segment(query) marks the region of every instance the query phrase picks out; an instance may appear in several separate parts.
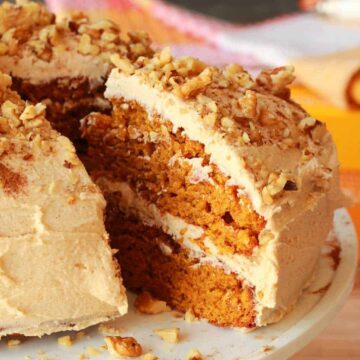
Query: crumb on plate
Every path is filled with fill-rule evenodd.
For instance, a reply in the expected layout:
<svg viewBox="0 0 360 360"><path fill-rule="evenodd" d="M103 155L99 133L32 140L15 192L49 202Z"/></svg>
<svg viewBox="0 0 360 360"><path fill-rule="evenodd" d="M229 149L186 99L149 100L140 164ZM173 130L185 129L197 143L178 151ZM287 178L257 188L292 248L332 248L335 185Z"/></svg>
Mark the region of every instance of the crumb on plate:
<svg viewBox="0 0 360 360"><path fill-rule="evenodd" d="M57 340L57 341L60 346L67 347L71 347L73 344L73 342L70 336L68 335L60 337Z"/></svg>
<svg viewBox="0 0 360 360"><path fill-rule="evenodd" d="M200 352L196 349L191 349L188 353L186 359L187 360L202 360L202 356Z"/></svg>
<svg viewBox="0 0 360 360"><path fill-rule="evenodd" d="M138 296L135 301L135 306L141 313L146 314L157 314L169 311L169 307L167 305L165 301L162 301L155 298L148 292L144 292Z"/></svg>
<svg viewBox="0 0 360 360"><path fill-rule="evenodd" d="M7 345L9 348L14 347L15 347L21 344L21 341L18 339L11 339L7 341Z"/></svg>
<svg viewBox="0 0 360 360"><path fill-rule="evenodd" d="M173 327L175 328L170 328L158 329L154 330L154 333L160 337L160 338L166 342L171 343L178 343L180 339L180 330L181 329Z"/></svg>

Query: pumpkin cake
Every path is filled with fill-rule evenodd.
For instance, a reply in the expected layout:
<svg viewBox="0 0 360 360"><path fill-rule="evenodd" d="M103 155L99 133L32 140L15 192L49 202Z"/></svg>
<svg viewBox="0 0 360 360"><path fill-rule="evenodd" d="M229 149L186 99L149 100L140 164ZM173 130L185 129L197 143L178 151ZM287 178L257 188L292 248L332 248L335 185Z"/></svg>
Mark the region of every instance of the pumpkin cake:
<svg viewBox="0 0 360 360"><path fill-rule="evenodd" d="M0 5L0 70L13 77L13 87L24 99L34 102L41 102L47 105L47 117L55 129L76 142L79 138L79 120L90 112L98 110L104 111L109 108L109 104L103 97L105 81L112 67L110 57L119 56L134 60L139 56L143 56L152 53L147 35L139 32L129 33L127 41L121 38L120 30L116 24L107 20L92 22L88 17L81 13L75 13L72 17L59 20L43 6L34 2L23 2L16 4L5 2Z"/></svg>
<svg viewBox="0 0 360 360"><path fill-rule="evenodd" d="M45 106L40 103L33 105L25 102L11 89L11 77L0 73L0 270L0 335L21 334L28 336L38 336L64 330L78 330L123 314L127 311L127 301L120 275L119 267L113 256L104 224L105 201L97 186L92 182L84 167L77 157L73 146L69 140L52 129L45 117Z"/></svg>
<svg viewBox="0 0 360 360"><path fill-rule="evenodd" d="M93 113L82 120L82 134L89 144L88 155L92 158L91 175L102 190L108 202L106 221L113 247L118 248L125 286L137 292L147 291L179 311L191 310L196 315L220 326L257 327L277 321L292 308L314 274L321 247L332 226L334 209L343 204L338 182L338 165L335 146L324 124L311 117L301 107L290 100L287 86L293 80L292 69L287 67L264 71L254 80L240 65L230 65L223 69L211 67L192 57L173 58L167 47L150 58L141 57L132 63L124 59L114 59L117 68L113 69L107 82L105 96L112 104L112 115Z"/></svg>

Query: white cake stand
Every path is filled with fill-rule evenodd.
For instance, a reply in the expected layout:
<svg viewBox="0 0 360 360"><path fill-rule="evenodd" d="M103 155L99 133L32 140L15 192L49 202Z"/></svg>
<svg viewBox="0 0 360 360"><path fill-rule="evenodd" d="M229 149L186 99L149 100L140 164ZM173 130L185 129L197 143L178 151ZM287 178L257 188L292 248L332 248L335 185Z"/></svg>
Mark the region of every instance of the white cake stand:
<svg viewBox="0 0 360 360"><path fill-rule="evenodd" d="M315 281L303 295L295 309L277 324L246 333L239 330L218 328L201 321L189 324L172 313L166 313L158 315L142 315L134 311L131 305L129 314L116 321L114 325L122 329L122 336L133 336L143 345L144 353L151 352L156 355L162 360L184 360L190 349L196 348L202 353L205 359L224 360L286 359L301 349L313 339L324 329L340 310L351 290L353 285L357 263L357 241L354 228L346 209L340 209L335 213L334 231L341 247L340 261L337 269L333 271L333 259L327 254L330 250L329 245L325 247ZM86 330L87 335L83 338L75 341L73 346L66 348L59 346L57 342L58 337L65 334L48 336L38 339L28 339L17 347L9 349L6 344L6 339L0 342L0 359L15 360L23 359L27 356L34 360L46 355L49 360L78 359L80 354L86 355L88 359L102 360L111 358L107 351L102 349L96 357L94 347L99 350L99 346L104 344L103 335L95 327ZM181 340L178 344L172 345L165 343L152 333L154 329L175 326L181 329ZM130 295L130 305L135 297ZM76 338L76 333L67 333Z"/></svg>

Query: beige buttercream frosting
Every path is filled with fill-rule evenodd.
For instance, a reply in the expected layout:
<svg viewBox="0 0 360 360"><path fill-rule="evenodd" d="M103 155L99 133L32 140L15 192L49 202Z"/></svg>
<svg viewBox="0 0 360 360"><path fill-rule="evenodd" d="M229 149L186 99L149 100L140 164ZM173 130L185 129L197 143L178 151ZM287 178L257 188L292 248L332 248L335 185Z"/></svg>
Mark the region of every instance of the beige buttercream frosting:
<svg viewBox="0 0 360 360"><path fill-rule="evenodd" d="M39 336L57 331L73 329L77 330L126 313L127 303L118 265L113 258L113 253L108 243L108 236L104 227L103 216L105 201L97 186L92 181L78 158L70 141L52 129L44 116L45 108L42 104L28 105L9 89L12 80L6 75L0 74L0 155L0 292L0 336L17 333L32 336Z"/></svg>
<svg viewBox="0 0 360 360"><path fill-rule="evenodd" d="M110 59L113 55L121 56L131 59L152 53L149 40L146 34L138 32L129 33L126 41L120 37L120 30L116 24L107 20L92 22L83 14L77 13L68 18L59 20L43 6L37 3L31 2L16 4L6 2L0 5L0 71L7 73L21 80L35 85L40 84L47 84L53 80L65 78L79 78L88 80L91 87L95 88L103 85L112 66Z"/></svg>
<svg viewBox="0 0 360 360"><path fill-rule="evenodd" d="M290 101L287 86L293 79L292 68L286 67L262 72L255 81L241 66L231 65L223 70L208 66L193 58L173 59L167 48L150 59L140 59L130 67L118 61L118 68L113 70L108 80L105 96L110 99L119 98L128 101L135 101L145 108L149 115L155 114L173 125L173 132L182 129L183 135L204 145L204 152L210 156L210 162L216 165L228 178L228 185L237 187L239 192L248 196L254 209L266 220L266 225L259 235L259 244L250 256L224 254L207 238L205 242L207 258L237 273L241 279L255 288L255 298L257 314L256 324L260 326L279 320L294 304L311 278L319 256L321 247L332 226L333 210L345 203L338 182L338 164L335 145L324 124L311 117L299 106ZM175 238L175 230L183 220L179 219L164 226L169 214L160 214L160 220L151 203L136 206L138 194L125 197L132 200L130 207L135 207L138 216L146 214L154 219L158 218L154 223ZM194 247L191 236L184 246ZM199 227L197 239L203 233Z"/></svg>

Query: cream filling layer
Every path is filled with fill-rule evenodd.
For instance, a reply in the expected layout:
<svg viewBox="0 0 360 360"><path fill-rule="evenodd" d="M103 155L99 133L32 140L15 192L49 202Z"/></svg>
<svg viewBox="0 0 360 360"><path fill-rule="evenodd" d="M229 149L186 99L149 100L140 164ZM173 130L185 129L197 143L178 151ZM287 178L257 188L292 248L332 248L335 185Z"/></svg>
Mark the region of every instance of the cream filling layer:
<svg viewBox="0 0 360 360"><path fill-rule="evenodd" d="M62 50L54 47L51 60L47 62L40 59L33 53L29 51L25 51L20 57L12 56L0 56L0 70L5 73L10 74L15 77L26 80L35 85L48 83L53 80L60 78L84 78L89 80L91 88L95 88L103 84L110 70L110 65L99 56L92 56L80 54L73 49L69 51L64 49Z"/></svg>
<svg viewBox="0 0 360 360"><path fill-rule="evenodd" d="M202 262L210 263L214 266L222 267L227 272L236 273L245 284L254 288L255 301L257 314L256 321L257 326L262 326L276 321L292 307L311 277L317 261L321 246L326 237L328 226L318 233L314 233L312 238L300 239L292 244L288 241L289 236L294 236L293 231L298 231L297 224L289 226L289 233L274 234L266 230L260 235L260 246L256 247L250 257L239 254L225 254L221 253L211 239L206 236L204 243L208 251L206 253L196 245L196 240L204 237L204 231L201 227L190 224L180 218L167 213L162 214L156 206L148 203L134 192L127 183L111 181L103 177L98 179L98 185L107 193L117 192L121 194L120 206L124 212L136 215L145 225L158 227L176 240L183 246L190 250L191 255L197 258ZM328 214L326 220L331 223L332 215ZM320 214L326 216L325 209ZM305 215L311 217L311 212Z"/></svg>

